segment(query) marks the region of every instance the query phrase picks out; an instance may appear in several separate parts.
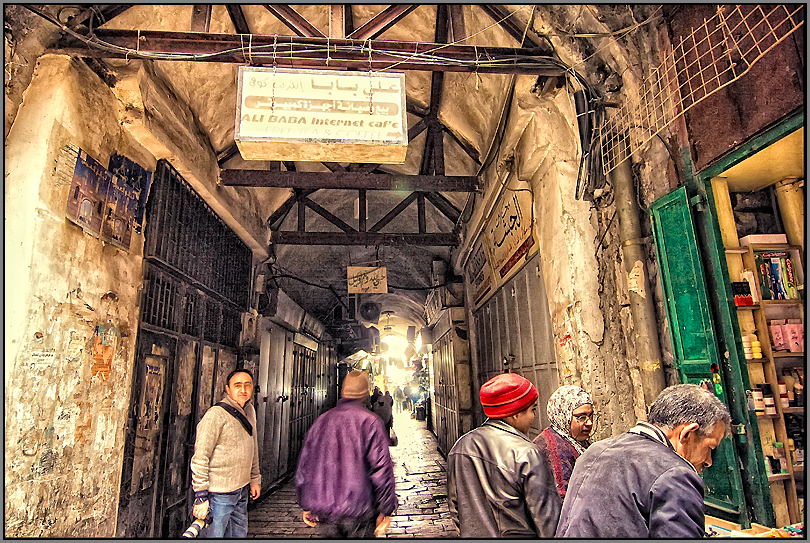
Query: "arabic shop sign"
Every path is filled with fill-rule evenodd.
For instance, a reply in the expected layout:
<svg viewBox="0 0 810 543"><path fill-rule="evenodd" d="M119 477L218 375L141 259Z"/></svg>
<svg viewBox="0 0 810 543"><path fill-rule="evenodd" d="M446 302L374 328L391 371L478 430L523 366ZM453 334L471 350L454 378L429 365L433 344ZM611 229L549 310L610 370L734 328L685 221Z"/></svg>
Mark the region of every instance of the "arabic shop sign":
<svg viewBox="0 0 810 543"><path fill-rule="evenodd" d="M348 293L387 293L387 276L386 267L355 267L349 266L347 269L347 275Z"/></svg>
<svg viewBox="0 0 810 543"><path fill-rule="evenodd" d="M405 108L405 82L403 73L346 72L327 70L306 70L239 66L235 140L244 160L271 160L403 163L407 149L407 118Z"/></svg>
<svg viewBox="0 0 810 543"><path fill-rule="evenodd" d="M532 224L532 202L531 191L506 191L501 197L500 201L487 225L485 234L489 244L492 258L492 267L502 280L509 272L535 245Z"/></svg>

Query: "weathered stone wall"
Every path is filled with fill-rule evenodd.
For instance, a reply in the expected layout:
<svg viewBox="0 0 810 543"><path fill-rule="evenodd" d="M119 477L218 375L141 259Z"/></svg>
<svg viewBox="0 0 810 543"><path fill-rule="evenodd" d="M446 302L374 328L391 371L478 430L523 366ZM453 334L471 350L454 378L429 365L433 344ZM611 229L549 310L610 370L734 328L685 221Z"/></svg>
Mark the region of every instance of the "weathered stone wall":
<svg viewBox="0 0 810 543"><path fill-rule="evenodd" d="M555 354L561 384L577 384L590 392L600 417L596 438L620 434L647 416L627 290L627 275L622 265L615 206L611 197L612 188L608 185L597 205L574 198L580 155L576 117L571 88L542 89L535 78L522 76L517 79L504 137L492 166L482 174L487 193L480 198L463 235L470 240L486 221L492 195L506 179L511 179L509 188L531 190L534 198L536 230L555 343ZM608 37L610 31L648 19L651 13L626 6L555 6L536 10L532 30L549 37L561 59L585 76L609 101L621 104L637 99L643 76L660 62L657 52L658 25L641 26L626 39ZM639 216L647 243L647 265L656 306L657 326L651 332L658 335L668 384L675 384L671 353L646 208L653 201L677 186L677 170L665 144L656 138L632 156L634 182L640 207ZM571 39L560 28L571 34L605 32L605 37ZM662 135L663 141L670 140L667 130ZM463 265L464 246L458 262Z"/></svg>
<svg viewBox="0 0 810 543"><path fill-rule="evenodd" d="M61 56L47 56L40 60L6 140L6 218L5 291L6 295L5 406L5 534L10 536L107 537L114 535L125 425L127 415L138 313L143 237L134 235L129 253L92 237L64 217L70 184L55 177L55 165L62 146L73 143L105 165L113 153L122 154L152 170L155 159L129 138L117 122L118 100L83 63Z"/></svg>

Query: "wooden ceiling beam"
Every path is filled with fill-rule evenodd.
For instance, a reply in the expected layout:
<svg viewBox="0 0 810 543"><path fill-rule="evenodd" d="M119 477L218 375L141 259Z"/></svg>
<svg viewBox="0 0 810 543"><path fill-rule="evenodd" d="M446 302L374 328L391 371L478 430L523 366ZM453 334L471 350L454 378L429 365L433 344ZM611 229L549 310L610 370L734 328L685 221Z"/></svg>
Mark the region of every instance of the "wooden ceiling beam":
<svg viewBox="0 0 810 543"><path fill-rule="evenodd" d="M371 70L380 70L396 64L398 70L471 72L501 74L561 75L565 73L563 68L552 62L537 62L540 58L550 60L549 54L537 48L480 47L416 42L379 41L373 42L330 38L327 67L327 38L256 35L251 35L250 54L254 65L272 65L274 58L279 65L306 68L349 68L369 70L368 49L372 51ZM248 48L243 35L111 29L100 28L96 32L96 38L120 48L98 49L68 35L56 47L48 49L48 53L68 54L98 58L148 58L152 54L179 54L177 60L244 64ZM418 55L441 49L441 56L461 64L445 64L419 61ZM480 66L475 62L487 58L512 59L492 66ZM402 54L410 56L409 60L403 60ZM176 60L166 56L163 60Z"/></svg>
<svg viewBox="0 0 810 543"><path fill-rule="evenodd" d="M452 4L449 6L450 10L450 33L449 38L454 42L458 42L467 38L465 23L463 12L463 5Z"/></svg>
<svg viewBox="0 0 810 543"><path fill-rule="evenodd" d="M90 28L91 24L94 30L132 7L130 4L115 4L111 5L95 5L70 18L66 24L67 27L73 30L83 27Z"/></svg>
<svg viewBox="0 0 810 543"><path fill-rule="evenodd" d="M249 27L243 13L241 6L237 4L225 4L229 16L233 24L237 34L251 34Z"/></svg>
<svg viewBox="0 0 810 543"><path fill-rule="evenodd" d="M337 4L329 4L330 15L329 37L335 39L341 39L346 37L352 30L352 18L351 5Z"/></svg>
<svg viewBox="0 0 810 543"><path fill-rule="evenodd" d="M275 4L264 5L264 7L274 15L293 32L302 37L318 37L325 38L326 36L316 27L299 14L291 7L287 5Z"/></svg>
<svg viewBox="0 0 810 543"><path fill-rule="evenodd" d="M483 4L478 6L522 46L527 43L543 50L544 54L548 54L551 50L550 46L543 41L536 38L532 31L526 32L524 24L517 20L517 16L510 10L508 6L500 5L495 5ZM524 31L526 34L524 40Z"/></svg>
<svg viewBox="0 0 810 543"><path fill-rule="evenodd" d="M346 37L350 38L364 40L377 38L418 7L418 5L392 5L376 15L357 28Z"/></svg>
<svg viewBox="0 0 810 543"><path fill-rule="evenodd" d="M357 232L357 230L315 202L309 199L308 197L299 195L298 202L303 204L314 211L328 221L345 232Z"/></svg>
<svg viewBox="0 0 810 543"><path fill-rule="evenodd" d="M210 32L210 24L213 5L193 5L192 10L192 15L190 29L191 32Z"/></svg>
<svg viewBox="0 0 810 543"><path fill-rule="evenodd" d="M287 231L273 231L270 235L270 243L280 245L329 245L402 246L406 245L427 246L457 246L459 242L459 235L452 233L392 233L358 232L353 233L343 232L309 232Z"/></svg>
<svg viewBox="0 0 810 543"><path fill-rule="evenodd" d="M221 185L228 186L320 189L354 189L412 191L471 192L478 190L480 182L476 176L442 176L364 173L360 172L276 172L263 170L223 169L220 173Z"/></svg>
<svg viewBox="0 0 810 543"><path fill-rule="evenodd" d="M454 224L456 224L460 216L460 210L455 207L448 199L439 193L431 192L425 192L426 199L431 202L434 206L439 211Z"/></svg>
<svg viewBox="0 0 810 543"><path fill-rule="evenodd" d="M368 230L371 232L377 232L383 228L412 203L417 198L418 194L417 192L412 192L393 209Z"/></svg>

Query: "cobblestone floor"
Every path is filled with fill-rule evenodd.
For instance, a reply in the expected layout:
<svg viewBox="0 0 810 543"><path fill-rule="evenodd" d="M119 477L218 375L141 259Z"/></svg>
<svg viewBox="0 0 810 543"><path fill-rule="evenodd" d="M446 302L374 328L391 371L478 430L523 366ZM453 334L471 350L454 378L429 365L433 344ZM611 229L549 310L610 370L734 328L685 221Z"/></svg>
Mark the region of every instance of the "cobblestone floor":
<svg viewBox="0 0 810 543"><path fill-rule="evenodd" d="M396 486L398 505L387 534L388 538L456 538L458 535L449 517L446 484L446 462L438 452L436 439L426 426L426 421L411 420L408 413L394 414L394 428L399 438L399 445L389 448L395 468ZM302 511L296 501L294 484L291 479L274 492L263 498L249 510L249 538L318 538L317 529L308 526L302 522Z"/></svg>

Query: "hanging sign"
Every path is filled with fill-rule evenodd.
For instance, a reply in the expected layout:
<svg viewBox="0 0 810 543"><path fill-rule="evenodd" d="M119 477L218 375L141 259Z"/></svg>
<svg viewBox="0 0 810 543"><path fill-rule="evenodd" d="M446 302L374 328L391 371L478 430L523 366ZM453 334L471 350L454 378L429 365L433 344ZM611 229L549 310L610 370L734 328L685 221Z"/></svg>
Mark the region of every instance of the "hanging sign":
<svg viewBox="0 0 810 543"><path fill-rule="evenodd" d="M387 293L387 274L386 267L353 267L349 266L347 269L347 275L348 293Z"/></svg>
<svg viewBox="0 0 810 543"><path fill-rule="evenodd" d="M407 127L405 83L403 73L375 72L349 72L240 66L238 72L237 110L235 140L244 160L275 160L388 163L403 164L407 150Z"/></svg>

